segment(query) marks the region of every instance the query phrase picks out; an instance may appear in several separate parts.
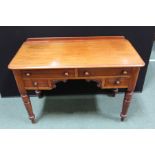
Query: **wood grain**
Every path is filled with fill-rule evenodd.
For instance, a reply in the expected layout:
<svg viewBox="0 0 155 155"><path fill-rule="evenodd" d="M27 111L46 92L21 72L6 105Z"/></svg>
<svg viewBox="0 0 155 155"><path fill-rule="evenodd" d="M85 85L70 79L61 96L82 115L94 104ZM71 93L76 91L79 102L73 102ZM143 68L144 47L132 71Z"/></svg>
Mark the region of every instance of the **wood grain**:
<svg viewBox="0 0 155 155"><path fill-rule="evenodd" d="M119 36L111 37L104 36L106 37L77 37L71 38L73 37L65 38L39 38L29 39L23 43L23 44L11 62L8 67L11 69L46 69L53 68L51 69L58 68L83 68L106 67L141 67L145 65L143 61L138 54L129 41L123 37Z"/></svg>

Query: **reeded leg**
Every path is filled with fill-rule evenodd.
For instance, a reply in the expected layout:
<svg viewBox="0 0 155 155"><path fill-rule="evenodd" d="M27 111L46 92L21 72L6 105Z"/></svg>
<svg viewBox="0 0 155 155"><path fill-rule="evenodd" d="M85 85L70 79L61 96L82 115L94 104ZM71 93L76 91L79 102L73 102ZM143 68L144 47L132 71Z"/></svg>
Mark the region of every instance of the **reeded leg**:
<svg viewBox="0 0 155 155"><path fill-rule="evenodd" d="M42 97L42 91L38 90L35 90L36 95L40 98Z"/></svg>
<svg viewBox="0 0 155 155"><path fill-rule="evenodd" d="M26 109L28 113L29 117L29 119L33 122L31 123L35 123L35 116L33 112L31 102L28 95L26 93L25 95L21 95L23 101Z"/></svg>
<svg viewBox="0 0 155 155"><path fill-rule="evenodd" d="M127 116L127 112L130 104L133 93L134 92L127 91L125 94L123 104L122 111L120 115L121 117L121 121L125 121L124 120Z"/></svg>

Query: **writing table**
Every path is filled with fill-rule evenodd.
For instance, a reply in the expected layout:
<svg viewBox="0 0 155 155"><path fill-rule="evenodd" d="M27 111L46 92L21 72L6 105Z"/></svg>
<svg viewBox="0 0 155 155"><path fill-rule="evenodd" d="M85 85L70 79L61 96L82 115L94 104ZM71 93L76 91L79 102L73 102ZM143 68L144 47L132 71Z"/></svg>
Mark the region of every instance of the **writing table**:
<svg viewBox="0 0 155 155"><path fill-rule="evenodd" d="M121 116L122 122L127 115L128 109L136 84L140 68L144 66L144 62L143 61L131 44L125 37L121 36L96 36L94 37L60 37L38 38L28 38L22 45L13 59L10 63L8 68L12 70L22 99L29 116L29 117L33 124L35 121L35 116L33 112L31 102L27 92L27 90L35 90L39 94L41 90L48 90L52 89L56 87L56 83L60 81L72 80L76 80L83 79L97 82L97 86L103 89L113 89L126 88L122 109L120 116Z"/></svg>

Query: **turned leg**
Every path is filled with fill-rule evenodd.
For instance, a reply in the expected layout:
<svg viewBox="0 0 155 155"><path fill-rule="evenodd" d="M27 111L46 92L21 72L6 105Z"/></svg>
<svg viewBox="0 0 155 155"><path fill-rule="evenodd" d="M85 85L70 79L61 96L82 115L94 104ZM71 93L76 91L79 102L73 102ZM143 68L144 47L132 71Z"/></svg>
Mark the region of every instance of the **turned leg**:
<svg viewBox="0 0 155 155"><path fill-rule="evenodd" d="M123 102L122 111L120 115L121 117L121 121L125 121L124 120L127 116L127 112L130 104L133 93L134 92L130 91L132 92L128 91L126 93L125 91L124 101Z"/></svg>
<svg viewBox="0 0 155 155"><path fill-rule="evenodd" d="M21 96L23 101L26 109L28 113L29 117L29 119L33 122L31 123L35 123L35 116L33 112L31 102L29 96L26 94L22 95Z"/></svg>
<svg viewBox="0 0 155 155"><path fill-rule="evenodd" d="M33 112L31 102L29 96L28 97L27 92L25 88L23 80L21 71L19 70L13 70L13 72L18 88L19 92L21 95L22 101L23 99L24 104L29 116L29 119L33 122L31 123L35 123L35 116Z"/></svg>
<svg viewBox="0 0 155 155"><path fill-rule="evenodd" d="M42 91L38 90L35 90L36 96L38 96L40 99L42 96Z"/></svg>

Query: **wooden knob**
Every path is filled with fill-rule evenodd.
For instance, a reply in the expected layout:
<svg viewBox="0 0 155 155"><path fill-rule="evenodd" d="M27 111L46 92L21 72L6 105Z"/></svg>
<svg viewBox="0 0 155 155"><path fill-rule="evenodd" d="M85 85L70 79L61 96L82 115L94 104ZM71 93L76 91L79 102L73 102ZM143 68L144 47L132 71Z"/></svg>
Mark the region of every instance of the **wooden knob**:
<svg viewBox="0 0 155 155"><path fill-rule="evenodd" d="M91 74L90 73L86 71L84 74L87 76Z"/></svg>
<svg viewBox="0 0 155 155"><path fill-rule="evenodd" d="M26 73L26 76L30 76L31 74L30 73Z"/></svg>
<svg viewBox="0 0 155 155"><path fill-rule="evenodd" d="M115 82L118 86L120 83L120 81L118 80Z"/></svg>
<svg viewBox="0 0 155 155"><path fill-rule="evenodd" d="M67 72L64 73L65 76L69 76L69 73Z"/></svg>
<svg viewBox="0 0 155 155"><path fill-rule="evenodd" d="M36 82L33 83L35 87L36 86L39 84Z"/></svg>
<svg viewBox="0 0 155 155"><path fill-rule="evenodd" d="M128 73L125 69L123 72L124 75L127 75Z"/></svg>

